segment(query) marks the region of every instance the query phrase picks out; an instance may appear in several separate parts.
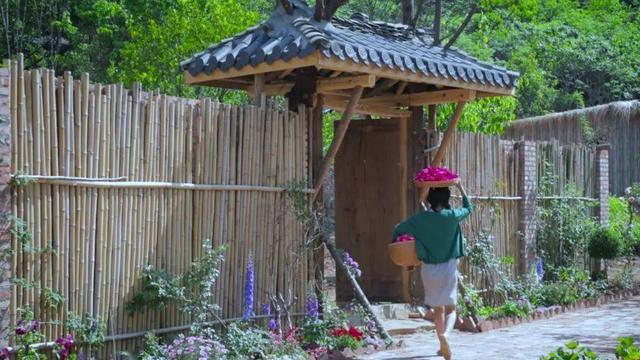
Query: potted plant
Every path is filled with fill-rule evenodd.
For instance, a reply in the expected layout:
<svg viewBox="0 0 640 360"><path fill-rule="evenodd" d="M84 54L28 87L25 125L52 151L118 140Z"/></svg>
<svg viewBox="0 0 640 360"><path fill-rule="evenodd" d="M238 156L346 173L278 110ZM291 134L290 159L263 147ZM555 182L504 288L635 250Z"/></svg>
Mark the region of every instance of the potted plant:
<svg viewBox="0 0 640 360"><path fill-rule="evenodd" d="M620 255L623 245L620 234L610 227L601 227L594 231L589 240L588 247L589 255L593 258L601 259L605 260L605 268L604 273L607 274L607 268L606 259L613 259Z"/></svg>

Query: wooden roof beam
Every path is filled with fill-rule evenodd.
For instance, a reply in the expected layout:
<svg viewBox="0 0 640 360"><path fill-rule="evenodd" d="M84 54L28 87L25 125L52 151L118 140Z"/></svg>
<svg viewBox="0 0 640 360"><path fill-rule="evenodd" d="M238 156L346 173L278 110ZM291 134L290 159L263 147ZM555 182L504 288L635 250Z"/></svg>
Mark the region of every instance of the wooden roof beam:
<svg viewBox="0 0 640 360"><path fill-rule="evenodd" d="M341 60L333 58L327 58L319 55L317 67L321 69L337 71L342 71L346 73L368 73L377 75L378 77L418 83L423 83L435 85L441 85L449 87L467 89L481 91L491 93L495 95L513 95L515 92L515 88L495 85L466 82L449 78L445 78L440 76L430 76L420 72L413 73L396 69L389 69L386 67L379 67L354 62L350 60Z"/></svg>
<svg viewBox="0 0 640 360"><path fill-rule="evenodd" d="M345 76L336 78L322 79L317 80L316 86L317 92L323 93L339 91L339 90L352 89L358 86L365 88L373 87L375 85L376 75L366 74L364 75ZM292 89L294 84L293 82L275 82L277 83L266 84L264 87L264 92L268 95L284 95ZM248 92L253 92L253 88L252 86L248 88Z"/></svg>
<svg viewBox="0 0 640 360"><path fill-rule="evenodd" d="M394 108L393 107L359 103L354 110L357 114L377 116L392 118L405 118L410 116L411 112ZM348 100L350 99L331 95L325 95L325 106L339 111L343 111L347 108Z"/></svg>
<svg viewBox="0 0 640 360"><path fill-rule="evenodd" d="M417 106L437 104L441 104L464 101L466 102L474 100L476 96L476 91L465 89L452 89L450 90L445 90L424 92L400 95L395 95L379 96L362 99L361 103L383 104L401 106Z"/></svg>
<svg viewBox="0 0 640 360"><path fill-rule="evenodd" d="M495 85L466 82L445 77L426 75L421 72L413 73L396 69L391 69L358 63L352 61L325 57L319 51L304 58L294 58L288 61L278 60L271 64L263 63L256 66L246 66L240 69L232 68L226 71L217 70L210 74L203 73L193 76L185 69L184 74L186 83L195 85L212 84L214 80L230 79L267 72L291 70L312 66L321 69L341 72L350 74L359 73L372 74L378 77L413 83L421 83L480 91L494 95L513 95L516 88Z"/></svg>

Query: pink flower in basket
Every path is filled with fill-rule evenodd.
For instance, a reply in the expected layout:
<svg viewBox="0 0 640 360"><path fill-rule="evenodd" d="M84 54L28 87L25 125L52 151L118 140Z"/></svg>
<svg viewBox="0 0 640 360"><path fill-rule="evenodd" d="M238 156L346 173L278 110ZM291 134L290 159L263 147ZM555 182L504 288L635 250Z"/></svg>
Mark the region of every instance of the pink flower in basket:
<svg viewBox="0 0 640 360"><path fill-rule="evenodd" d="M422 182L447 181L457 179L458 175L454 172L446 168L442 167L427 167L416 174L415 181Z"/></svg>
<svg viewBox="0 0 640 360"><path fill-rule="evenodd" d="M405 234L401 235L396 238L396 242L402 242L411 241L415 241L415 239L412 235L408 234Z"/></svg>

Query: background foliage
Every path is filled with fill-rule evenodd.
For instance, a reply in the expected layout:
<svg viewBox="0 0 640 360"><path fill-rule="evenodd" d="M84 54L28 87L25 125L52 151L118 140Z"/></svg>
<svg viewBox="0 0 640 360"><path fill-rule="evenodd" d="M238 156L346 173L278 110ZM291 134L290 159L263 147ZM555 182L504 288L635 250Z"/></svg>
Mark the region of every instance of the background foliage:
<svg viewBox="0 0 640 360"><path fill-rule="evenodd" d="M640 79L640 5L637 0L480 0L451 0L443 4L442 34L446 41L460 23L473 3L479 3L479 10L455 46L477 57L522 73L515 99L507 98L486 99L472 104L460 123L465 130L498 134L504 127L504 123L515 118L640 97ZM211 96L235 102L243 102L247 98L235 92L185 86L178 65L180 61L222 39L241 31L267 17L275 4L275 0L2 0L0 4L0 15L3 33L0 50L0 57L8 58L19 52L25 52L28 67L54 67L59 73L69 70L77 76L82 72L89 72L92 78L101 82L123 81L128 87L133 81L140 81L146 89L190 97ZM339 15L346 16L355 11L368 13L373 20L400 22L402 18L402 0L351 0L339 10ZM433 21L433 0L427 0L417 26L431 28ZM445 107L439 114L440 126L444 125L452 109Z"/></svg>

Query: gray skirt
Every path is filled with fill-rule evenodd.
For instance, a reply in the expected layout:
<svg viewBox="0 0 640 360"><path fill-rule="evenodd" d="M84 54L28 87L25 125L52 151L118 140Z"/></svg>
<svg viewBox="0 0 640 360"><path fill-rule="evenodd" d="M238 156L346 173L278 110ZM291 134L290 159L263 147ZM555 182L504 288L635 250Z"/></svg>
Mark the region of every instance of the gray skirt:
<svg viewBox="0 0 640 360"><path fill-rule="evenodd" d="M422 264L421 274L425 295L425 304L431 307L450 305L455 305L457 302L457 259L452 259L447 262L438 264Z"/></svg>

